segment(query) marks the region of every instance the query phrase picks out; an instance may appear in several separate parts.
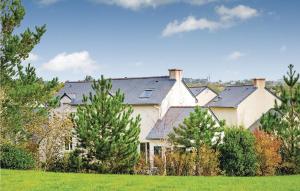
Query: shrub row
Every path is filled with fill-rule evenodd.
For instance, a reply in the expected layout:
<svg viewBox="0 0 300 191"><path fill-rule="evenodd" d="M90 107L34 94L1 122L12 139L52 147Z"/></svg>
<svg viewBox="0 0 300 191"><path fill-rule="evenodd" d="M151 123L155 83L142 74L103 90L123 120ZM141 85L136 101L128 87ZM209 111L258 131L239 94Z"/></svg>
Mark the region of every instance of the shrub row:
<svg viewBox="0 0 300 191"><path fill-rule="evenodd" d="M8 144L5 144L0 146L0 164L1 168L16 169L29 169L34 168L35 164L35 160L33 159L32 155L28 153L28 152L21 148L18 148L12 145Z"/></svg>
<svg viewBox="0 0 300 191"><path fill-rule="evenodd" d="M258 130L253 133L247 130L240 128L230 128L225 131L223 142L217 148L213 149L207 146L203 145L200 150L200 155L197 155L195 150L184 151L181 149L169 151L165 153L164 157L159 156L155 156L154 161L155 168L150 170L150 166L142 156L139 162L135 165L134 173L141 174L154 174L180 176L197 175L212 176L221 174L231 176L249 176L260 175L289 174L295 172L296 165L292 164L281 163L280 150L281 146L281 142L273 136L267 133ZM98 167L104 165L90 164L84 159L82 150L77 149L72 152L64 154L64 157L50 164L47 170L52 171L77 172L104 172ZM35 162L32 156L23 149L10 145L1 145L0 162L1 168L20 169L29 169L35 167Z"/></svg>

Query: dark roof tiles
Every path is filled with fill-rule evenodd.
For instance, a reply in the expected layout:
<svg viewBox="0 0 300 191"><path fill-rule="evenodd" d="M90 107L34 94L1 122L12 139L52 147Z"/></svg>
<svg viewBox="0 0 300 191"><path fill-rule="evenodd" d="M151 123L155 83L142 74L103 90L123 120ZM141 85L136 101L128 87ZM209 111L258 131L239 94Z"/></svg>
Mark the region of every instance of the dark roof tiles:
<svg viewBox="0 0 300 191"><path fill-rule="evenodd" d="M202 86L204 87L191 87L189 88L193 94L195 96L199 95L202 91L206 89L208 87Z"/></svg>
<svg viewBox="0 0 300 191"><path fill-rule="evenodd" d="M158 77L154 77L134 78L124 78L112 79L112 90L111 95L119 89L125 94L125 103L134 105L135 104L161 104L162 101L166 96L177 80L171 79L167 76L162 76ZM93 82L66 82L64 87L59 91L58 96L62 96L65 94L72 98L71 104L78 105L82 103L83 94L86 95L93 91L91 86ZM147 98L140 97L142 93L146 90L151 90L152 90L151 96Z"/></svg>
<svg viewBox="0 0 300 191"><path fill-rule="evenodd" d="M185 118L189 116L190 113L194 111L195 107L191 106L180 106L176 107L170 107L162 119L158 120L153 128L152 128L147 137L147 139L163 139L167 138L168 134L172 132L174 127L175 128L178 127L179 124L183 122ZM212 115L214 119L218 122L214 115Z"/></svg>
<svg viewBox="0 0 300 191"><path fill-rule="evenodd" d="M206 105L206 106L211 107L231 107L235 108L245 99L257 89L257 88L252 85L245 85L243 86L229 86L224 89L220 94Z"/></svg>

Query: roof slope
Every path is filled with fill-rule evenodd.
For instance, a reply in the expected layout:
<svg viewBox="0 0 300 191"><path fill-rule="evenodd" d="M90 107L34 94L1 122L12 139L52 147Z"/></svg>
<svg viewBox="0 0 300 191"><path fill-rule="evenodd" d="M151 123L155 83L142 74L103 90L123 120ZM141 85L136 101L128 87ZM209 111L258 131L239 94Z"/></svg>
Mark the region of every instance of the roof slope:
<svg viewBox="0 0 300 191"><path fill-rule="evenodd" d="M133 78L122 78L112 79L112 95L119 89L125 94L125 103L130 104L161 104L162 101L166 96L177 80L171 79L167 76L161 76L159 77L155 77ZM62 96L65 94L72 98L71 104L77 105L82 103L83 94L88 96L89 92L94 92L91 86L93 82L66 82L64 87L59 91L58 96ZM150 96L142 97L141 96L145 90L151 91Z"/></svg>
<svg viewBox="0 0 300 191"><path fill-rule="evenodd" d="M236 108L240 103L257 89L257 88L252 85L246 85L242 86L229 86L224 89L221 93L206 105L208 107L231 107Z"/></svg>
<svg viewBox="0 0 300 191"><path fill-rule="evenodd" d="M172 132L174 127L178 127L179 124L183 122L185 118L189 116L190 113L194 111L195 107L191 106L177 106L173 107L170 107L167 112L162 119L158 120L155 125L148 134L147 139L160 139L167 138L168 134ZM211 113L213 118L218 122L217 118L210 112Z"/></svg>
<svg viewBox="0 0 300 191"><path fill-rule="evenodd" d="M202 91L206 89L208 87L203 86L201 87L191 87L189 88L193 94L195 96L199 95Z"/></svg>

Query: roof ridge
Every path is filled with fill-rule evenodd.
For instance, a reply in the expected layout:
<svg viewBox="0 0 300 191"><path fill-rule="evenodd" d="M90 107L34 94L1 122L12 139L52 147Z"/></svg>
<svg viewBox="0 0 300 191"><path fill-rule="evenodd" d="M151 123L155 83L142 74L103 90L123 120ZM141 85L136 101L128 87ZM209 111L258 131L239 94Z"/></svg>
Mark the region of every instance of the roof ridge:
<svg viewBox="0 0 300 191"><path fill-rule="evenodd" d="M142 79L157 78L169 78L169 76L151 76L147 77L131 77L115 78L108 78L106 79L117 80L121 80L136 79ZM89 81L80 80L76 81L65 81L65 83L91 83L94 81Z"/></svg>
<svg viewBox="0 0 300 191"><path fill-rule="evenodd" d="M225 86L225 88L230 87L240 87L249 86L253 86L254 88L254 85L252 84L247 84L245 85L231 85Z"/></svg>
<svg viewBox="0 0 300 191"><path fill-rule="evenodd" d="M197 106L195 106L170 106L170 108L193 108ZM200 107L200 106L199 105L199 107Z"/></svg>
<svg viewBox="0 0 300 191"><path fill-rule="evenodd" d="M202 85L204 86L198 86L188 87L191 88L207 88L209 86L205 85Z"/></svg>
<svg viewBox="0 0 300 191"><path fill-rule="evenodd" d="M135 79L142 79L157 78L169 78L169 76L150 76L146 77L130 77L116 78L110 78L108 79L115 80L120 80Z"/></svg>

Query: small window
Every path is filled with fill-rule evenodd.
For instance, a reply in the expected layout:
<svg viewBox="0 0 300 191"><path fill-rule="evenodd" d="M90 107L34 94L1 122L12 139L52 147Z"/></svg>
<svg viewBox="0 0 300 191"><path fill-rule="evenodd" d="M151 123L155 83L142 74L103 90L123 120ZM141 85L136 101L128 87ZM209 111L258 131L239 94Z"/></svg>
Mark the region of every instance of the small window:
<svg viewBox="0 0 300 191"><path fill-rule="evenodd" d="M157 156L161 156L162 154L162 147L160 146L154 146L154 155Z"/></svg>
<svg viewBox="0 0 300 191"><path fill-rule="evenodd" d="M140 98L150 98L152 94L153 90L151 89L146 89L148 90L144 90L139 97Z"/></svg>

